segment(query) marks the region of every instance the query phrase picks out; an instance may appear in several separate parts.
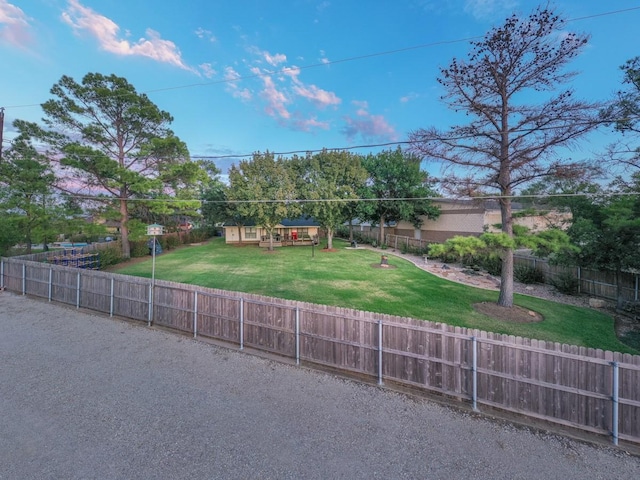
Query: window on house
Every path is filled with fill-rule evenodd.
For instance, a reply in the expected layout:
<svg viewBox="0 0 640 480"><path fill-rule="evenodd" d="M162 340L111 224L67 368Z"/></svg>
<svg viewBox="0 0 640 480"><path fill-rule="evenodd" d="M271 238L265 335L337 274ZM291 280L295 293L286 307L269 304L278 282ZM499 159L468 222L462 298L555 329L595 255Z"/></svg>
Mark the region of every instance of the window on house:
<svg viewBox="0 0 640 480"><path fill-rule="evenodd" d="M257 237L257 231L256 227L245 227L245 239L256 239Z"/></svg>

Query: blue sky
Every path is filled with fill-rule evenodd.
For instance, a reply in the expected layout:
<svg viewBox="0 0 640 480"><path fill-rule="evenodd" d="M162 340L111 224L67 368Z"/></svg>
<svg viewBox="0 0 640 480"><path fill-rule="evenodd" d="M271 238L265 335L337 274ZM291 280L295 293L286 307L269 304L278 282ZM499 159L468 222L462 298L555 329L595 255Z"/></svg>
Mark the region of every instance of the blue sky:
<svg viewBox="0 0 640 480"><path fill-rule="evenodd" d="M5 107L5 139L12 139L11 124L15 118L37 121L43 116L39 104L50 98L49 89L65 74L79 81L88 71L122 76L174 117L173 130L188 146L192 157L246 154L256 151L288 152L404 141L411 130L432 125L443 128L465 121L438 101L442 91L436 80L440 67L447 67L454 57L465 57L470 49L468 39L481 36L514 12L527 15L539 2L519 0L238 0L231 1L189 0L182 2L163 0L0 0L0 48L3 70L0 80L0 107ZM590 100L609 100L621 82L620 64L640 54L637 39L637 26L640 22L640 1L559 0L551 4L570 21L566 29L591 34L591 40L583 55L570 66L581 73L572 81L578 97ZM571 155L574 160L592 158L613 136L601 131L584 140ZM224 172L235 159L212 159ZM380 148L365 148L354 151L366 154Z"/></svg>

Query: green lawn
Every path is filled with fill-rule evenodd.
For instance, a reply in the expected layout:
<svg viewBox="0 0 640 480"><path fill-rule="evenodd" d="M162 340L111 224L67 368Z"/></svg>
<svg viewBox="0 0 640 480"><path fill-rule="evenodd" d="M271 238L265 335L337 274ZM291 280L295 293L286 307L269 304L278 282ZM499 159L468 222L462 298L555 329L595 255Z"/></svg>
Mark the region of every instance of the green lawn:
<svg viewBox="0 0 640 480"><path fill-rule="evenodd" d="M615 335L612 318L597 311L560 304L516 294L515 304L540 312L545 317L543 322L522 324L497 321L474 311L471 305L477 302L497 300L497 293L467 286L441 279L418 268L405 260L389 254L389 264L396 267L392 269L371 268L380 262L380 254L366 249L353 250L344 248L348 244L337 239L334 246L338 251L328 252L318 247L288 247L269 252L255 246L227 246L221 237L201 246L186 247L156 256L156 278L226 290L244 292L307 302L332 305L410 317L500 333L630 353L639 353L619 342ZM151 278L151 257L146 261L114 268L118 273Z"/></svg>

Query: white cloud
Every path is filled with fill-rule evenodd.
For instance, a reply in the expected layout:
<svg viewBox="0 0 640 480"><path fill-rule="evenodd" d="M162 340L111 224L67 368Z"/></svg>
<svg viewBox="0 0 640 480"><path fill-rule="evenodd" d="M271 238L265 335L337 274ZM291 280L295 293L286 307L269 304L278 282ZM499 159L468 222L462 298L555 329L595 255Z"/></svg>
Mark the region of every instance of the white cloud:
<svg viewBox="0 0 640 480"><path fill-rule="evenodd" d="M273 66L276 66L282 63L286 62L287 59L286 55L282 54L278 54L272 55L268 52L264 51L266 52L263 52L264 58L266 62Z"/></svg>
<svg viewBox="0 0 640 480"><path fill-rule="evenodd" d="M400 102L403 103L407 103L416 99L420 97L420 95L414 92L412 92L404 96L400 97Z"/></svg>
<svg viewBox="0 0 640 480"><path fill-rule="evenodd" d="M198 38L205 39L211 42L212 43L216 43L217 39L212 33L212 32L206 29L199 27L194 32Z"/></svg>
<svg viewBox="0 0 640 480"><path fill-rule="evenodd" d="M239 88L238 82L241 78L240 74L231 67L225 67L223 79L227 82L226 85L227 85L226 90L235 98L241 99L243 101L249 101L253 96L251 92L246 88Z"/></svg>
<svg viewBox="0 0 640 480"><path fill-rule="evenodd" d="M133 43L123 38L118 36L120 27L110 19L97 13L91 9L82 5L78 0L68 0L69 5L62 15L63 21L69 25L77 32L85 31L97 39L101 48L110 53L125 56L140 56L149 58L162 63L167 63L183 69L197 73L194 69L186 65L182 59L180 50L172 41L162 39L159 33L151 29L146 30L146 36Z"/></svg>
<svg viewBox="0 0 640 480"><path fill-rule="evenodd" d="M33 43L32 30L28 20L30 20L20 8L10 3L6 0L0 0L0 43L8 43L18 47L25 48Z"/></svg>
<svg viewBox="0 0 640 480"><path fill-rule="evenodd" d="M203 63L198 66L203 75L207 78L213 78L217 73L213 68L211 64L209 63Z"/></svg>
<svg viewBox="0 0 640 480"><path fill-rule="evenodd" d="M263 102L264 112L275 119L282 125L296 130L309 131L316 129L329 129L329 122L319 119L309 109L309 103L318 110L323 110L329 107L337 107L342 101L335 93L321 88L312 84L306 84L300 79L302 72L300 68L293 65L287 66L287 56L282 53L273 54L263 50L256 46L251 46L246 49L252 57L243 61L251 75L243 80L249 82L257 78L262 82L259 93L256 97ZM246 101L254 98L247 89L243 90L243 96L236 83L241 79L241 75L232 67L226 67L224 77L228 84L227 91L235 97Z"/></svg>

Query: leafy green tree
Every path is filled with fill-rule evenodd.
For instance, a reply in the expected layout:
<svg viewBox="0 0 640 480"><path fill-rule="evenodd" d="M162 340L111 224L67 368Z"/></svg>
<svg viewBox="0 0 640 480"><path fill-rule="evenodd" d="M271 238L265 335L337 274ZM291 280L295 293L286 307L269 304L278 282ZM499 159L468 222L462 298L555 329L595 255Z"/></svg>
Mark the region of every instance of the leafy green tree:
<svg viewBox="0 0 640 480"><path fill-rule="evenodd" d="M609 270L615 272L618 286L617 297L617 308L622 308L623 299L620 279L623 269L640 269L640 200L635 196L611 196L602 198L595 202L596 212L587 217L580 217L575 219L568 232L574 243L579 246L579 252L572 255L569 259L581 266L603 270Z"/></svg>
<svg viewBox="0 0 640 480"><path fill-rule="evenodd" d="M567 31L565 21L549 9L540 6L527 17L510 16L504 24L489 31L482 40L471 42L472 48L467 60L453 59L450 65L442 70L438 80L445 89L444 99L453 110L464 112L470 123L441 131L435 128L417 130L410 135L415 151L427 159L440 162L444 167L447 187L466 196L496 192L499 197L502 220L502 232L513 237L513 220L511 200L517 189L533 181L551 176L568 178L582 173L586 164L566 160L555 153L556 148L570 146L577 139L596 127L599 120L597 105L575 99L571 89L560 90L559 86L569 82L575 73L565 71L565 66L583 51L587 44L588 36ZM507 248L503 252L499 305L509 307L513 305L513 251Z"/></svg>
<svg viewBox="0 0 640 480"><path fill-rule="evenodd" d="M232 165L229 174L230 188L227 196L230 202L236 203L238 216L252 219L267 231L269 238L269 250L273 250L273 236L276 227L283 219L296 217L302 213L301 204L297 200L296 183L285 159L281 158L276 159L272 153L265 153L255 153L250 161L244 160L240 162L238 166Z"/></svg>
<svg viewBox="0 0 640 480"><path fill-rule="evenodd" d="M409 221L418 229L421 225L424 217L431 219L437 218L439 214L439 208L433 205L430 199L438 195L431 188L432 183L425 172L420 167L421 159L417 156L398 147L394 150L388 150L366 156L363 163L369 175L366 198L371 198L368 219L378 223L380 232L379 240L382 245L385 239L384 232L386 223L390 221Z"/></svg>
<svg viewBox="0 0 640 480"><path fill-rule="evenodd" d="M139 94L126 79L113 75L107 76L97 73L88 73L80 83L65 75L50 89L54 98L42 104L45 115L44 121L49 131L39 130L39 136L49 143L53 153L61 156L60 165L71 173L70 178L60 179L59 186L72 194L84 189L97 200L103 200L117 210L122 238L122 258L130 258L129 234L130 202L146 200L150 209L161 214L200 207L190 188L202 172L197 165L190 161L187 146L168 128L173 119L169 113L161 110L144 94Z"/></svg>
<svg viewBox="0 0 640 480"><path fill-rule="evenodd" d="M21 133L13 142L11 148L5 152L3 159L0 163L0 174L2 207L5 211L5 215L12 217L11 223L20 240L26 244L26 252L30 254L34 241L45 241L49 233L54 205L52 193L55 177L46 156L39 153L29 140L28 135ZM20 132L24 124L20 121L16 121L15 125Z"/></svg>
<svg viewBox="0 0 640 480"><path fill-rule="evenodd" d="M335 232L348 218L347 206L353 201L357 200L359 191L367 179L367 170L362 166L361 157L345 151L330 151L324 150L307 158L307 170L304 175L306 183L302 195L305 200L305 211L311 216L325 229L327 236L327 248L332 250L333 246L332 240Z"/></svg>

